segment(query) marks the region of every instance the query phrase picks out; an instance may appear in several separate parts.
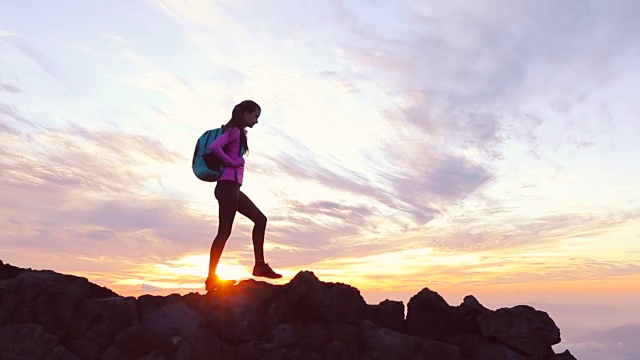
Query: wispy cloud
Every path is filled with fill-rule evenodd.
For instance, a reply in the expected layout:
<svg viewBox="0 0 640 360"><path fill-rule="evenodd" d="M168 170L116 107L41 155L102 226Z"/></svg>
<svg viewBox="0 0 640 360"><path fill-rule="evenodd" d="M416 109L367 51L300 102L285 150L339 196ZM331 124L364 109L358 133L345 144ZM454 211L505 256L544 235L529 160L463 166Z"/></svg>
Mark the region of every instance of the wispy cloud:
<svg viewBox="0 0 640 360"><path fill-rule="evenodd" d="M403 120L416 125L430 141L446 142L453 147L474 148L493 154L500 154L503 140L534 132L542 123L526 121L537 106L544 121L572 121L565 116L598 101L590 94L620 76L621 64L628 64L638 54L630 44L638 44L637 25L623 7L603 7L597 3L581 4L540 2L521 7L495 3L490 14L484 6L467 6L448 12L435 5L420 5L423 15L413 18L411 31L406 31L394 37L371 28L354 25L348 30L358 41L341 41L341 49L354 63L380 73L405 101L401 106L386 109L395 121ZM580 121L571 124L570 131L578 137L589 117L580 116ZM557 112L564 116L549 118L550 112ZM566 104L560 107L553 106L560 103Z"/></svg>
<svg viewBox="0 0 640 360"><path fill-rule="evenodd" d="M12 84L6 83L1 83L0 86L1 89L9 93L17 94L23 92L24 90Z"/></svg>
<svg viewBox="0 0 640 360"><path fill-rule="evenodd" d="M44 54L26 40L18 35L10 36L9 37L5 36L2 37L23 55L24 57L38 65L39 68L52 79L61 85L68 86L67 77L63 69L63 67L59 66L53 58Z"/></svg>
<svg viewBox="0 0 640 360"><path fill-rule="evenodd" d="M9 121L20 123L20 124L33 126L34 124L26 118L13 106L8 105L0 103L0 117L7 120L7 123L1 125L7 129L11 128L8 124Z"/></svg>
<svg viewBox="0 0 640 360"><path fill-rule="evenodd" d="M6 145L0 153L1 171L0 190L3 195L1 202L3 206L2 217L6 225L3 242L5 246L34 246L53 250L98 255L108 247L113 255L120 252L116 245L137 248L128 236L148 232L162 241L180 243L191 228L200 229L202 236L206 234L203 221L196 218L185 218L184 204L176 204L175 200L137 192L160 174L149 173L149 164L173 163L184 158L170 151L158 139L114 131L90 131L79 126L65 129L34 127L28 135L11 128L0 135ZM28 122L16 111L12 111L12 117ZM84 239L79 243L69 239ZM151 237L143 235L139 239Z"/></svg>

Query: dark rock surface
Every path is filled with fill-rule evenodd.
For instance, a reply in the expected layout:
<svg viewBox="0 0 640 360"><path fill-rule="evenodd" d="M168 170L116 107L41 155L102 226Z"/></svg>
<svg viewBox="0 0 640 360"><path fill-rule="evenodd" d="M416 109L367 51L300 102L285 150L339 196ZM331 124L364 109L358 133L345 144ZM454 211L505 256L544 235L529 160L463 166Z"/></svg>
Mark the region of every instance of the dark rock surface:
<svg viewBox="0 0 640 360"><path fill-rule="evenodd" d="M323 360L473 360L576 359L567 351L555 355L551 346L560 342L560 331L548 314L524 305L494 310L486 309L472 296L467 296L459 306L451 306L437 293L425 288L409 300L405 319L403 302L386 300L376 305L367 305L357 289L346 284L321 282L311 271L301 271L286 285L272 285L262 281L246 280L235 286L203 295L193 293L185 295L122 297L81 277L14 267L0 262L0 360L22 359L128 359Z"/></svg>

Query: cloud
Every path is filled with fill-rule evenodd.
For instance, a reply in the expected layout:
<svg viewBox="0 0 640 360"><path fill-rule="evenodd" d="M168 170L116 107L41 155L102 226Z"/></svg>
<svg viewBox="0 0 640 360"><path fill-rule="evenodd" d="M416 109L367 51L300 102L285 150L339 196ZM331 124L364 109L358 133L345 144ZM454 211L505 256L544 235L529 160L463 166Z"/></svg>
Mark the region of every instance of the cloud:
<svg viewBox="0 0 640 360"><path fill-rule="evenodd" d="M205 1L194 1L187 3L169 0L157 0L152 2L161 12L180 23L187 24L195 23L204 24L215 22L218 18L216 7Z"/></svg>
<svg viewBox="0 0 640 360"><path fill-rule="evenodd" d="M459 201L470 194L478 190L480 186L492 179L493 175L487 167L473 163L470 159L450 153L440 153L430 154L431 148L422 148L417 144L409 154L422 154L422 156L404 156L391 149L386 153L399 159L397 167L382 175L395 190L395 195L406 203L411 204L414 209L420 209L427 200L435 204L439 201L447 205L455 201Z"/></svg>
<svg viewBox="0 0 640 360"><path fill-rule="evenodd" d="M38 65L39 69L48 75L58 83L65 86L68 86L67 75L52 57L44 54L26 40L19 36L13 36L4 38L10 43L23 55L28 59Z"/></svg>
<svg viewBox="0 0 640 360"><path fill-rule="evenodd" d="M16 94L24 92L24 90L14 85L6 83L0 83L0 89L6 91L6 92Z"/></svg>
<svg viewBox="0 0 640 360"><path fill-rule="evenodd" d="M507 218L503 218L502 211L497 211L495 215L468 214L459 218L452 218L452 227L438 237L430 236L420 241L445 251L463 252L486 251L498 251L505 250L525 254L531 248L543 249L552 253L556 252L562 256L566 256L565 250L571 253L579 249L586 250L591 246L588 239L596 239L613 235L637 221L640 217L636 210L622 213L592 213L582 212L548 215L536 218L520 218L507 212ZM571 245L565 248L565 242ZM573 243L573 239L579 239Z"/></svg>
<svg viewBox="0 0 640 360"><path fill-rule="evenodd" d="M409 137L403 138L402 134L390 133L378 146L368 150L368 173L357 173L338 166L330 168L318 161L318 156L313 155L303 144L296 145L297 150L295 154L283 154L270 158L287 174L300 179L312 180L330 187L373 199L381 205L410 215L417 224L423 224L429 222L443 209L464 199L492 180L494 176L489 168L466 157L441 150L428 143L428 139ZM395 139L389 140L392 135Z"/></svg>
<svg viewBox="0 0 640 360"><path fill-rule="evenodd" d="M146 284L142 284L141 286L140 284L140 290L145 293L150 293L157 292L162 289L151 285Z"/></svg>
<svg viewBox="0 0 640 360"><path fill-rule="evenodd" d="M385 109L390 119L406 121L424 133L426 139L451 148L472 148L494 156L500 156L502 143L506 140L535 132L542 123L527 121L532 116L542 115L540 120L567 123L568 129L579 144L584 143L581 134L590 128L580 124L590 120L584 116L575 116L581 120L568 124L567 112L574 113L586 105L595 107L601 101L589 96L620 75L621 70L637 56L639 28L625 6L637 7L637 4L621 6L604 6L595 2L585 4L539 2L520 7L505 3L492 4L490 13L484 4L467 5L449 12L434 5L416 5L423 14L410 19L411 31L397 31L394 36L356 23L346 30L358 41L345 37L340 43L340 48L346 58L384 78L386 82L403 101ZM559 102L565 105L554 108Z"/></svg>
<svg viewBox="0 0 640 360"><path fill-rule="evenodd" d="M411 214L414 220L422 223L429 222L437 211L427 203L418 201L410 194L402 195L403 190L411 186L410 182L417 179L406 177L399 178L387 175L387 181L393 185L387 187L388 183L376 181L371 175L376 171L372 169L371 174L363 174L350 170L338 163L331 168L318 161L318 157L303 144L297 142L295 154L287 153L280 153L276 155L266 155L265 159L275 164L283 174L297 179L316 182L330 188L334 191L342 191L352 194L369 198L388 208ZM381 178L385 179L385 174L381 174ZM420 184L416 184L415 188L420 188ZM417 181L423 181L419 177ZM267 165L262 165L267 169Z"/></svg>
<svg viewBox="0 0 640 360"><path fill-rule="evenodd" d="M4 30L0 30L0 39L7 41L9 41L6 39L10 39L16 37L18 34L15 32L8 31Z"/></svg>
<svg viewBox="0 0 640 360"><path fill-rule="evenodd" d="M150 162L171 162L178 156L170 152L157 140L141 136L112 132L90 132L78 127L66 131L53 129L42 129L27 138L13 136L12 146L8 149L11 153L4 156L1 162L5 165L2 171L5 175L4 182L13 184L16 188L25 188L46 183L50 191L72 188L76 191L88 191L119 190L129 186L135 186L144 182L147 176L155 176L137 171L135 165L141 166ZM17 174L24 174L21 180Z"/></svg>
<svg viewBox="0 0 640 360"><path fill-rule="evenodd" d="M20 124L24 125L35 126L32 122L26 118L13 106L5 104L0 103L0 119L4 119L11 120ZM4 128L9 128L9 125L2 124Z"/></svg>
<svg viewBox="0 0 640 360"><path fill-rule="evenodd" d="M186 160L180 155L172 152L160 141L150 137L115 131L89 130L77 125L68 128L32 127L28 135L9 127L0 134L0 138L6 145L0 151L0 193L2 193L0 217L5 225L2 240L5 247L50 249L52 251L74 253L88 256L117 255L124 251L131 255L146 256L172 253L199 246L201 240L210 238L210 225L205 218L190 215L185 203L165 195L149 193L146 188L150 182L159 181L161 174L153 170L157 164L169 164ZM12 108L3 108L3 113L30 124L19 112Z"/></svg>
<svg viewBox="0 0 640 360"><path fill-rule="evenodd" d="M295 214L314 215L322 215L337 219L342 219L346 218L350 219L353 223L360 224L364 223L363 219L371 215L374 211L368 206L353 206L325 200L326 201L315 201L309 204L304 205L296 201L290 201L291 208L293 209Z"/></svg>

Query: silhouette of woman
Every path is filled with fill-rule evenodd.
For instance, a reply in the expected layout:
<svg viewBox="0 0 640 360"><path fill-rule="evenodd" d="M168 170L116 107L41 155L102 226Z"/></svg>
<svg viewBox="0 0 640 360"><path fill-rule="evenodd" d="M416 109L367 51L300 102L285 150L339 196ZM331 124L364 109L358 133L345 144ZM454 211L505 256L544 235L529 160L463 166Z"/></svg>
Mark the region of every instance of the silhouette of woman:
<svg viewBox="0 0 640 360"><path fill-rule="evenodd" d="M255 263L252 274L256 276L275 279L283 276L276 273L265 261L263 248L267 218L257 207L240 189L242 184L245 161L241 154L241 149L248 150L246 127L252 128L258 121L261 111L260 105L250 100L245 100L235 106L230 120L223 128L223 134L214 140L210 147L210 151L226 165L215 187L215 196L219 204L219 225L217 234L211 246L208 278L205 282L206 290L211 291L225 285L232 285L235 280L222 280L216 274L216 269L226 242L230 236L236 211L253 221L252 237L255 259Z"/></svg>

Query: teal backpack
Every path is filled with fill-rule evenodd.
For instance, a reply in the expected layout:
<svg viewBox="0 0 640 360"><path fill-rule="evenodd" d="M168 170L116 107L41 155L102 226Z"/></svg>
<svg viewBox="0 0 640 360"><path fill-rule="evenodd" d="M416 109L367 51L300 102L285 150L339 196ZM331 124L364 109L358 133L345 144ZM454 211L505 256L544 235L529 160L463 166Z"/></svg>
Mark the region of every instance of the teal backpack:
<svg viewBox="0 0 640 360"><path fill-rule="evenodd" d="M214 182L219 179L225 166L222 161L209 151L209 147L214 140L223 134L223 127L218 128L205 131L199 138L196 144L192 162L192 170L198 179L208 182ZM245 153L242 147L240 153L241 156Z"/></svg>

